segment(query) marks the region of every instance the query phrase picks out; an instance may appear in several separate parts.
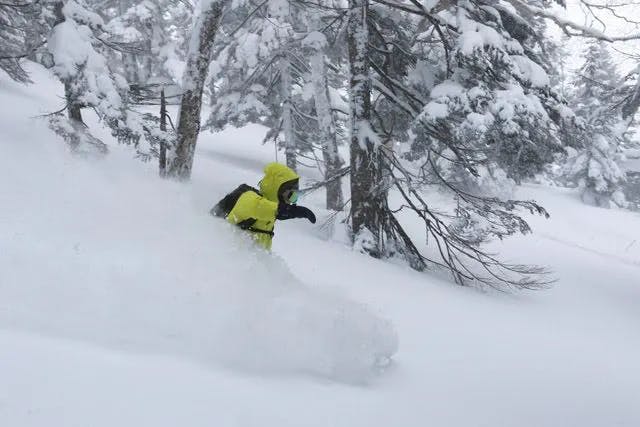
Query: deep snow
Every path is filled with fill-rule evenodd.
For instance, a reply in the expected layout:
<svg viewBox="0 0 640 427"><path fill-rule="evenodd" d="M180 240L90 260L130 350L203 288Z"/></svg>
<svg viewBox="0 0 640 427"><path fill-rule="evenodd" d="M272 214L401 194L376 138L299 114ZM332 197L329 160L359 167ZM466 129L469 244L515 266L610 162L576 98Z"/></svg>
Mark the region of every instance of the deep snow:
<svg viewBox="0 0 640 427"><path fill-rule="evenodd" d="M375 260L350 251L338 232L327 241L322 231L301 220L279 223L272 256L255 249L243 236L206 214L212 203L240 182L257 183L263 164L274 159L273 146L260 146L260 129L253 127L202 136L191 185L159 181L153 167L131 159L131 151L117 148L105 160L78 160L67 154L41 120L27 118L59 108L54 84L21 87L0 77L0 171L0 426L132 425L315 426L635 426L640 425L640 334L640 216L631 212L598 209L583 205L572 190L527 186L520 195L535 198L551 212L551 220L532 218L534 235L494 244L509 259L549 265L558 280L552 290L504 295L459 287L428 274L415 273L404 266ZM367 368L376 353L392 353L399 342L392 368L373 378ZM320 191L301 201L326 219ZM46 81L45 72L36 68L35 81Z"/></svg>

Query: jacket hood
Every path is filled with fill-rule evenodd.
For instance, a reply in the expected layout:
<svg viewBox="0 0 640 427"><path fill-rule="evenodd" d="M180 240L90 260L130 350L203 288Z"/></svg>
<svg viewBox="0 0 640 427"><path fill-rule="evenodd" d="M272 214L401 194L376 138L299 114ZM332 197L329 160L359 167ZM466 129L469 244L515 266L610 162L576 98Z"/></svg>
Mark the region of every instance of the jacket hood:
<svg viewBox="0 0 640 427"><path fill-rule="evenodd" d="M282 164L273 162L266 165L264 169L265 176L260 182L260 191L263 196L269 200L275 202L279 202L278 194L281 186L287 182L299 180L299 176L290 168Z"/></svg>

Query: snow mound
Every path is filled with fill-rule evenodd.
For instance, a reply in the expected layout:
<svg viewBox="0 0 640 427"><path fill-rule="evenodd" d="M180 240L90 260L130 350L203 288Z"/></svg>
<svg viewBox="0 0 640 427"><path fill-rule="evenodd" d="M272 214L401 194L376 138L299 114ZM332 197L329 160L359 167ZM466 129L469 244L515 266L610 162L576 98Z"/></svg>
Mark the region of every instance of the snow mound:
<svg viewBox="0 0 640 427"><path fill-rule="evenodd" d="M190 186L158 180L152 170L116 150L105 160L81 160L72 157L55 142L41 142L51 137L35 122L33 142L4 141L0 146L0 168L5 173L0 183L0 203L3 209L0 231L0 328L28 329L43 334L89 341L121 350L185 356L207 364L211 363L262 373L308 373L347 382L365 382L372 376L372 367L379 358L389 358L397 351L397 336L391 324L375 315L369 308L302 284L289 270L284 261L256 248L245 235L196 206Z"/></svg>

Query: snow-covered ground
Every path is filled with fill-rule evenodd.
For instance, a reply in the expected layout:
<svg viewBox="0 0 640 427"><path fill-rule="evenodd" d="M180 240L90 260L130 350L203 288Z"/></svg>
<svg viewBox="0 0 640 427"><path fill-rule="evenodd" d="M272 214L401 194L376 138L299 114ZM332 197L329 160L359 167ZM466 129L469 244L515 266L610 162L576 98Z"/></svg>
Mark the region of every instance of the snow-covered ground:
<svg viewBox="0 0 640 427"><path fill-rule="evenodd" d="M535 198L551 212L551 219L531 218L535 234L494 244L506 259L549 265L558 281L547 291L502 294L458 287L433 275L414 272L404 266L371 259L350 250L337 231L329 240L325 230L301 220L278 223L272 256L253 248L244 236L207 214L210 205L239 183L257 184L264 162L275 160L274 146L260 146L260 128L233 129L201 137L193 180L187 185L158 180L154 167L131 159L131 151L116 147L106 160L78 160L69 155L40 119L27 118L59 108L59 89L51 83L23 88L0 76L0 208L0 426L368 426L640 426L640 214L587 207L573 191L535 186L523 187L521 197ZM369 370L373 358L395 352L393 364L383 373ZM318 191L300 202L313 208L323 223L322 194ZM35 81L46 81L45 72L35 69Z"/></svg>

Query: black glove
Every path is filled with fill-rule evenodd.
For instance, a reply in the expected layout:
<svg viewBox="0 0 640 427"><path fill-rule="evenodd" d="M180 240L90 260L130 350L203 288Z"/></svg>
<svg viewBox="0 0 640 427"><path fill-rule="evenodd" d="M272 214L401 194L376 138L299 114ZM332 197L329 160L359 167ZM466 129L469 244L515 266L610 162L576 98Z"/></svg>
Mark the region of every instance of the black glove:
<svg viewBox="0 0 640 427"><path fill-rule="evenodd" d="M312 211L306 207L283 203L279 203L276 219L281 220L285 220L295 218L307 218L310 222L315 224L316 220L316 217Z"/></svg>

